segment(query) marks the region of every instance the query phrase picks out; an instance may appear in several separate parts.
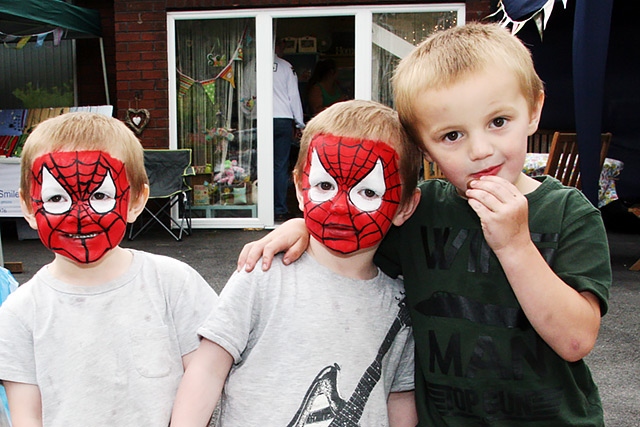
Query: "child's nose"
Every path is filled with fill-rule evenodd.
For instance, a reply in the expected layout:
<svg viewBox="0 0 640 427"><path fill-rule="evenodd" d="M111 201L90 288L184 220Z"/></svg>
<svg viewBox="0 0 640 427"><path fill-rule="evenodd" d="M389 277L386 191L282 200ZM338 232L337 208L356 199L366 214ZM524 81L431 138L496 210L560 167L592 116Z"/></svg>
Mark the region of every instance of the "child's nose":
<svg viewBox="0 0 640 427"><path fill-rule="evenodd" d="M490 140L485 136L478 136L473 138L470 142L470 146L469 153L471 160L480 160L488 157L493 154L494 149L492 144Z"/></svg>
<svg viewBox="0 0 640 427"><path fill-rule="evenodd" d="M349 214L349 208L348 206L349 202L347 193L340 191L336 196L332 202L331 207L332 211L336 214Z"/></svg>

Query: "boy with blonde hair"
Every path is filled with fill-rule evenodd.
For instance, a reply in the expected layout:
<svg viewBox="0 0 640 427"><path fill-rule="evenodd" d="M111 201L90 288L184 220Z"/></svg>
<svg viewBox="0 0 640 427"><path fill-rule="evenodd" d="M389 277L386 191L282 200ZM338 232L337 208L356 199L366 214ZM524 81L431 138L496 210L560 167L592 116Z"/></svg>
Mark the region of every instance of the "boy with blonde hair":
<svg viewBox="0 0 640 427"><path fill-rule="evenodd" d="M77 426L116 425L121 426L168 425L175 392L190 356L200 343L196 331L216 303L217 295L197 272L184 263L170 258L120 247L128 222L133 222L144 208L149 192L141 143L123 123L113 118L93 113L69 113L42 122L28 137L22 156L20 197L25 220L38 232L42 243L54 253L54 259L8 297L0 309L0 375L7 392L13 426Z"/></svg>
<svg viewBox="0 0 640 427"><path fill-rule="evenodd" d="M285 267L278 257L270 271L236 272L223 289L218 308L198 332L204 338L180 385L172 418L172 427L205 426L221 394L220 426L301 426L323 421L324 425L415 426L413 341L401 281L390 279L373 265L373 254L392 223L399 225L411 215L417 201L416 182L420 156L416 149L406 142L406 135L394 110L372 101L347 101L328 108L310 121L304 131L294 175L298 200L312 236L308 249L297 262Z"/></svg>
<svg viewBox="0 0 640 427"><path fill-rule="evenodd" d="M422 197L415 214L400 227L390 229L376 256L376 263L391 276L403 274L416 344L416 396L420 426L536 426L603 425L603 412L598 390L583 359L595 345L602 315L606 313L611 274L607 238L599 211L575 188L564 187L552 177L531 178L522 173L527 147L527 136L536 132L544 100L543 84L535 72L530 53L516 37L495 24L470 24L434 34L399 63L393 82L399 118L427 159L436 162L448 180L429 180L420 185ZM286 239L269 243L262 267L268 267L272 252L288 245L292 235L300 234L300 223L292 222ZM264 244L244 250L240 263L249 255L248 270L253 267ZM287 257L296 258L295 247Z"/></svg>

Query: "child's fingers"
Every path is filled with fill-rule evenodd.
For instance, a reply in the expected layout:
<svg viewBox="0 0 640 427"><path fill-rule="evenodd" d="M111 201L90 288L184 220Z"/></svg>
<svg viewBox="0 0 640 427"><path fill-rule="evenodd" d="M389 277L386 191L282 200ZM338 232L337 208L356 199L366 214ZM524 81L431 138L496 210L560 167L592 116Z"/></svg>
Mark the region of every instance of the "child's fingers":
<svg viewBox="0 0 640 427"><path fill-rule="evenodd" d="M248 272L252 271L260 257L263 251L259 247L258 241L245 244L242 249L238 258L237 265L237 272L243 269Z"/></svg>

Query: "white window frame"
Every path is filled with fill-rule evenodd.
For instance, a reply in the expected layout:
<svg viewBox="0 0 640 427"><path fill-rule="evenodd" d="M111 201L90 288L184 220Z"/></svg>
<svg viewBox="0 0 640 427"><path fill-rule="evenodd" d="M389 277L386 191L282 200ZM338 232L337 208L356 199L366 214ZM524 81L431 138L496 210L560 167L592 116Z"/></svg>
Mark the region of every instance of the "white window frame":
<svg viewBox="0 0 640 427"><path fill-rule="evenodd" d="M272 53L273 23L274 19L287 18L303 18L341 16L353 16L355 21L354 94L355 99L371 100L372 82L372 53L373 15L379 13L417 13L451 11L456 11L458 25L464 25L466 11L464 3L444 3L440 4L410 5L382 5L307 7L272 9L261 9L172 12L167 13L168 74L169 86L169 148L178 149L177 114L176 49L175 42L175 22L181 20L226 19L233 18L255 18L256 26L256 67L257 75L270 75L272 70ZM258 79L256 83L256 98L267 101L257 103L257 140L261 143L258 151L257 170L259 182L257 218L193 218L192 228L268 228L274 225L273 202L273 179L272 168L273 162L272 79Z"/></svg>

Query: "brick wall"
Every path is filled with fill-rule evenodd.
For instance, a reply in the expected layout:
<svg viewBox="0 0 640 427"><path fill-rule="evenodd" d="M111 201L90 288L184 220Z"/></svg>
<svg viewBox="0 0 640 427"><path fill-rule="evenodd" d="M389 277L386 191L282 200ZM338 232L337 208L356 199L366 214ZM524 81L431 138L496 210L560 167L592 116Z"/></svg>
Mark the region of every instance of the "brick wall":
<svg viewBox="0 0 640 427"><path fill-rule="evenodd" d="M111 100L115 107L116 117L125 120L127 109L134 108L147 109L150 113L150 122L139 137L146 148L165 148L169 146L167 48L166 11L189 10L240 9L258 7L326 6L340 4L382 4L370 0L326 1L270 0L266 1L246 0L97 0L83 0L84 6L96 8L96 4L113 3L112 15L114 34L105 31L106 50L114 55L106 60L114 66L109 80L115 95ZM466 4L467 10L467 21L482 19L491 13L492 0L468 0ZM84 74L85 81L98 87L97 76ZM109 9L105 7L103 19L103 27L109 25ZM383 2L386 3L417 3L424 4L424 1ZM94 98L99 95L93 92ZM87 88L89 95L91 90Z"/></svg>

